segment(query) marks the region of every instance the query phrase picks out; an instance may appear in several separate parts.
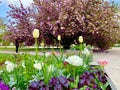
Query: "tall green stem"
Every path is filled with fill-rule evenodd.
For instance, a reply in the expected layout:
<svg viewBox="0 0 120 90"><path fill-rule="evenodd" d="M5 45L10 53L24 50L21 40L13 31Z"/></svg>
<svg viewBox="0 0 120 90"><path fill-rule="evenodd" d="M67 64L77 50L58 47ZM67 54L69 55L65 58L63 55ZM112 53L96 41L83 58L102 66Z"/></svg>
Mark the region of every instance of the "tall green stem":
<svg viewBox="0 0 120 90"><path fill-rule="evenodd" d="M61 54L60 61L62 59L63 55L63 53L61 47L60 41L59 39L59 43L60 51L60 56Z"/></svg>
<svg viewBox="0 0 120 90"><path fill-rule="evenodd" d="M38 55L38 47L37 38L35 38L36 50L36 58Z"/></svg>
<svg viewBox="0 0 120 90"><path fill-rule="evenodd" d="M84 44L80 43L79 50L80 48L79 55L80 57L82 54L82 50L83 46L82 45Z"/></svg>
<svg viewBox="0 0 120 90"><path fill-rule="evenodd" d="M60 53L62 53L61 48L60 39L59 41Z"/></svg>
<svg viewBox="0 0 120 90"><path fill-rule="evenodd" d="M104 66L102 66L103 74L104 76Z"/></svg>

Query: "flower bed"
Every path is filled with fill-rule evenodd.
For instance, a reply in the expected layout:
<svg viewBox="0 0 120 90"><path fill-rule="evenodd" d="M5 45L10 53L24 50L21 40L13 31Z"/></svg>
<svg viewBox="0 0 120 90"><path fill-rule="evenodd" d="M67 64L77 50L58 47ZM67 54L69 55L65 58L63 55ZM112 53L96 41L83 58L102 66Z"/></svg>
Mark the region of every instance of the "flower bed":
<svg viewBox="0 0 120 90"><path fill-rule="evenodd" d="M111 83L110 81L110 85L108 85L108 78L109 78L105 72L103 76L103 71L99 70L97 65L97 69L96 67L95 69L96 66L92 66L91 69L92 71L91 72L87 71L85 72L80 76L76 77L76 79L74 77L70 77L68 78L64 76L53 77L49 80L48 84L45 84L44 80L43 79L41 80L35 80L30 82L27 89L30 90L92 90L90 89L97 90L101 90L100 86L97 84L102 84L106 85L106 89L101 89L104 90L116 90L111 88L115 88L116 87L111 87L111 85L110 87ZM10 90L10 87L4 83L3 82L1 79L0 84L0 88L2 88L2 90ZM71 85L78 87L76 88L70 88ZM15 86L13 90L17 90L19 89L15 89ZM74 81L77 80L78 79L78 82ZM97 79L96 77L97 75ZM21 88L20 90L22 90ZM97 82L99 83L96 83Z"/></svg>
<svg viewBox="0 0 120 90"><path fill-rule="evenodd" d="M15 55L15 57L12 62L10 61L5 61L5 65L0 72L1 79L0 82L0 89L5 90L11 90L9 89L16 90L102 90L111 90L109 86L109 84L106 77L108 76L104 73L104 71L103 67L108 63L104 61L99 62L100 66L91 66L90 63L92 59L92 55L91 53L87 47L82 46L82 49L80 49L79 55L64 55L62 51L60 50L61 53L59 54L54 51L45 53L44 55L40 56L30 57L32 56L27 54L21 55Z"/></svg>
<svg viewBox="0 0 120 90"><path fill-rule="evenodd" d="M49 81L48 85L45 84L43 80L37 81L35 81L31 82L28 88L30 89L28 90L37 90L41 89L48 90L92 90L90 89L95 90L101 90L101 86L103 85L99 86L98 84L102 84L106 85L106 86L102 86L106 88L103 90L113 90L109 87L111 86L107 86L108 85L106 76L108 75L103 75L103 71L96 69L93 67L90 68L94 71L89 72L89 71L84 72L82 75L75 78L74 77L70 77L68 78L64 76L52 77ZM74 85L73 86L73 87L75 86L76 88L70 88L70 84Z"/></svg>

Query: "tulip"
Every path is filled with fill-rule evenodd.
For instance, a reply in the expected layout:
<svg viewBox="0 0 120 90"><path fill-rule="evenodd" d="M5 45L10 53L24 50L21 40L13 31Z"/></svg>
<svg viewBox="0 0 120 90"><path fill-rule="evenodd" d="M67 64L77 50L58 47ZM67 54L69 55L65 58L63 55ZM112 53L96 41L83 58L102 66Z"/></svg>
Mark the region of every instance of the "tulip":
<svg viewBox="0 0 120 90"><path fill-rule="evenodd" d="M35 69L40 70L42 69L42 67L41 63L36 63L33 65Z"/></svg>
<svg viewBox="0 0 120 90"><path fill-rule="evenodd" d="M58 36L58 40L60 41L61 40L61 36L59 34Z"/></svg>
<svg viewBox="0 0 120 90"><path fill-rule="evenodd" d="M98 63L100 66L106 66L108 63L108 61L106 60L99 60Z"/></svg>
<svg viewBox="0 0 120 90"><path fill-rule="evenodd" d="M83 43L83 37L81 36L80 35L78 41L81 43Z"/></svg>
<svg viewBox="0 0 120 90"><path fill-rule="evenodd" d="M44 45L44 41L43 43L42 41L40 45L43 47L44 47L45 43Z"/></svg>
<svg viewBox="0 0 120 90"><path fill-rule="evenodd" d="M108 63L108 61L106 60L99 60L98 63L102 68L103 72L103 76L104 74L104 65L105 67Z"/></svg>
<svg viewBox="0 0 120 90"><path fill-rule="evenodd" d="M83 55L82 54L83 44L83 37L81 36L80 35L78 40L80 43L80 49L79 56Z"/></svg>
<svg viewBox="0 0 120 90"><path fill-rule="evenodd" d="M59 34L57 38L59 42L60 51L62 55L61 47L60 40L61 40L61 36Z"/></svg>
<svg viewBox="0 0 120 90"><path fill-rule="evenodd" d="M39 36L39 30L38 29L34 29L33 32L33 36L34 38L38 38Z"/></svg>
<svg viewBox="0 0 120 90"><path fill-rule="evenodd" d="M76 55L72 55L74 56L69 56L67 60L66 58L64 61L74 66L81 66L83 63L83 59L80 57Z"/></svg>
<svg viewBox="0 0 120 90"><path fill-rule="evenodd" d="M33 32L33 37L35 38L36 50L36 58L38 55L38 48L37 39L39 36L39 30L38 29L34 29Z"/></svg>
<svg viewBox="0 0 120 90"><path fill-rule="evenodd" d="M9 72L13 71L16 66L17 68L17 65L9 61L5 61L6 66L6 70Z"/></svg>
<svg viewBox="0 0 120 90"><path fill-rule="evenodd" d="M91 55L90 54L90 51L86 48L83 49L85 50L81 52L87 56Z"/></svg>

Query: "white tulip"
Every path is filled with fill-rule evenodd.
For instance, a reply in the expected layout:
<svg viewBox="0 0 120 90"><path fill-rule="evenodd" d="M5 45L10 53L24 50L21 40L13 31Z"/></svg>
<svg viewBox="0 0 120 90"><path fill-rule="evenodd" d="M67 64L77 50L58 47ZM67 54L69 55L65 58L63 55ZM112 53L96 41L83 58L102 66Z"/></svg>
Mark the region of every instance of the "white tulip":
<svg viewBox="0 0 120 90"><path fill-rule="evenodd" d="M61 40L61 36L59 34L58 37L57 37L59 41Z"/></svg>
<svg viewBox="0 0 120 90"><path fill-rule="evenodd" d="M83 43L83 37L81 36L80 35L78 41L81 43Z"/></svg>
<svg viewBox="0 0 120 90"><path fill-rule="evenodd" d="M83 63L83 59L76 55L72 55L74 56L69 56L67 60L66 58L65 61L74 66L81 66Z"/></svg>
<svg viewBox="0 0 120 90"><path fill-rule="evenodd" d="M35 69L40 70L42 69L42 67L41 63L36 63L33 65Z"/></svg>
<svg viewBox="0 0 120 90"><path fill-rule="evenodd" d="M5 61L6 66L6 70L9 72L13 71L16 66L17 68L17 65L9 61Z"/></svg>
<svg viewBox="0 0 120 90"><path fill-rule="evenodd" d="M39 36L39 30L38 29L34 29L33 32L33 36L34 38L38 38Z"/></svg>
<svg viewBox="0 0 120 90"><path fill-rule="evenodd" d="M87 56L91 55L90 54L90 51L86 48L83 49L85 50L81 52Z"/></svg>

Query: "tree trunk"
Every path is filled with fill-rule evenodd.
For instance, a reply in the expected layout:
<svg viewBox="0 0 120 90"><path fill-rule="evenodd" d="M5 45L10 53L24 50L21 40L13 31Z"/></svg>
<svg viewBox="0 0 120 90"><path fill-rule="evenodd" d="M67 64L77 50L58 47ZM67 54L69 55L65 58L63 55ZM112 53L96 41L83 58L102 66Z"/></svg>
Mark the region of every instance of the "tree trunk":
<svg viewBox="0 0 120 90"><path fill-rule="evenodd" d="M18 53L19 45L19 41L17 39L15 42L16 49L16 53Z"/></svg>

